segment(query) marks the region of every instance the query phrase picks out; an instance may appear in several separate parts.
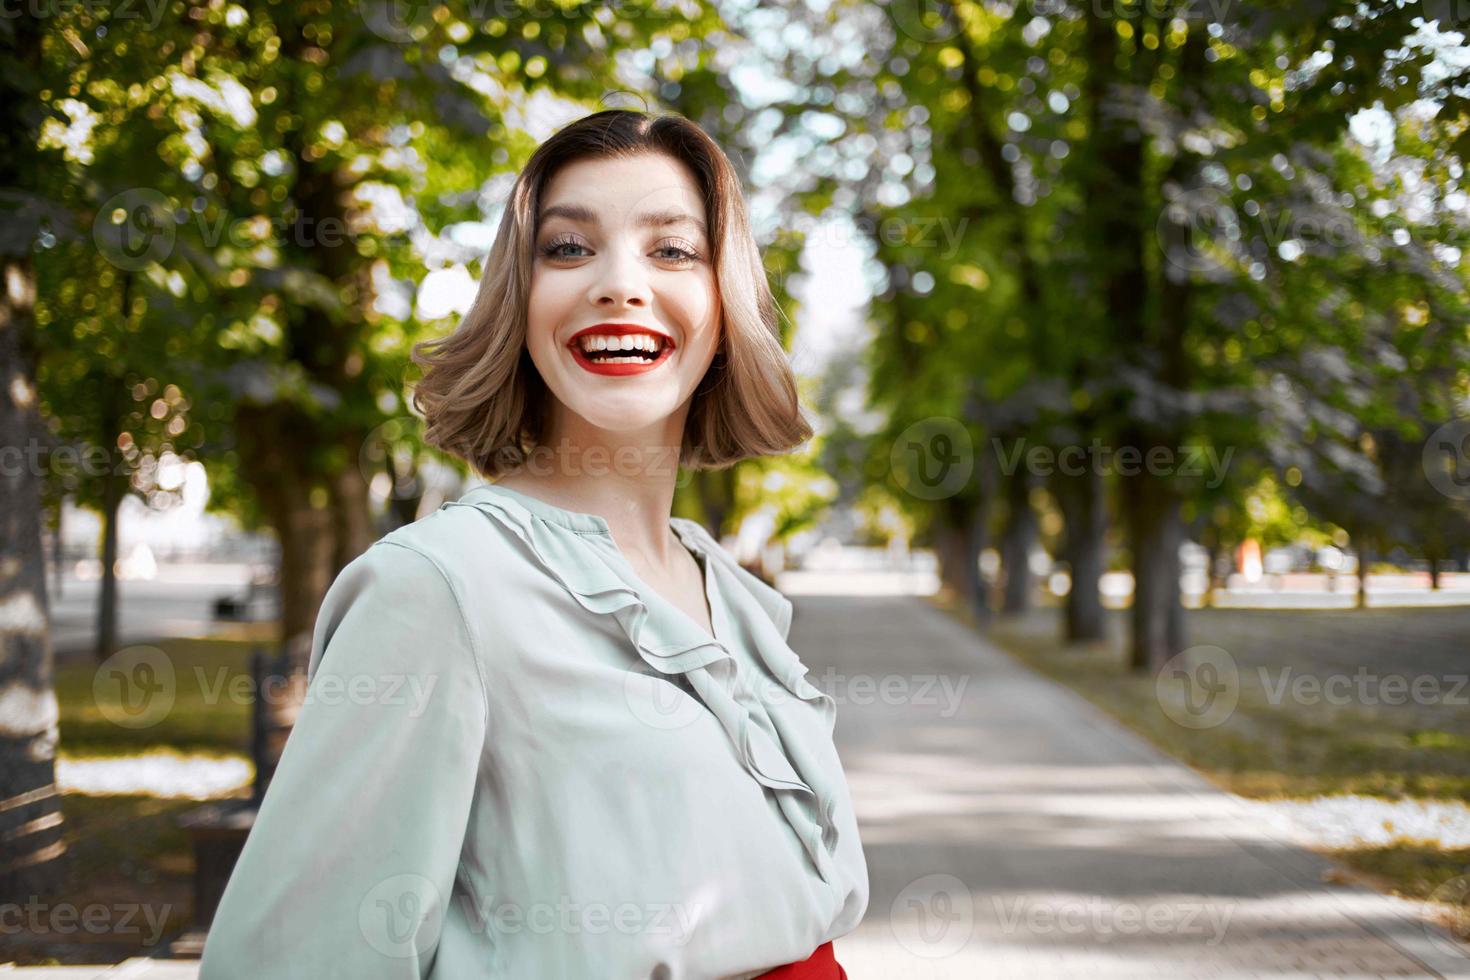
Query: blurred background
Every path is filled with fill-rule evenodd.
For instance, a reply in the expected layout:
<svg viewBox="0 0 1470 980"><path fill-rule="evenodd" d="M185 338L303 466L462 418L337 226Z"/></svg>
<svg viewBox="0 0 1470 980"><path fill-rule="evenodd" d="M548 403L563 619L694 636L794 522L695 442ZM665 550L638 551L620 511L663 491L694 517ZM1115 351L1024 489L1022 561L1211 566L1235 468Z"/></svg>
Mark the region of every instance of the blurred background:
<svg viewBox="0 0 1470 980"><path fill-rule="evenodd" d="M675 513L704 522L743 563L797 602L793 647L839 704L838 736L870 850L874 900L847 969L860 976L1214 975L1454 975L1470 890L1470 351L1468 6L1458 0L1070 0L351 2L24 0L0 11L0 461L0 963L109 965L146 957L160 976L187 972L301 698L305 650L321 597L338 571L377 538L483 481L424 443L409 402L412 343L450 332L471 303L510 183L535 146L566 122L605 107L681 112L707 129L739 168L815 438L791 455L681 476ZM1001 894L1056 912L1178 894L1254 924L1218 943L1159 927L1114 944L1002 913ZM1231 801L1235 842L1258 833L1252 860L1296 869L1293 887L1230 879L1234 851L1157 857L1203 818L1172 813L1162 786L1190 781L1189 800ZM1109 787L1036 838L1033 817L1100 778ZM855 684L896 678L907 694L864 699ZM924 677L955 696L938 713L917 691ZM1016 846L1034 859L994 877Z"/></svg>

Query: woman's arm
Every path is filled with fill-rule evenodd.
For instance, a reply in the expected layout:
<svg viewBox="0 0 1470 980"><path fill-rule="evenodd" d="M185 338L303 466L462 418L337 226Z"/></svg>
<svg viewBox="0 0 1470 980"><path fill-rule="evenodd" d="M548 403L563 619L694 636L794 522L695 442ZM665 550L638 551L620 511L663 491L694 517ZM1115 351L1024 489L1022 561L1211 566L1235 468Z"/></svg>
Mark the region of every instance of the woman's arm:
<svg viewBox="0 0 1470 980"><path fill-rule="evenodd" d="M407 545L381 540L341 570L323 600L314 631L308 691L245 845L219 904L203 953L200 980L318 979L331 977L417 980L426 973L436 951L459 860L486 732L487 702L476 643L453 589L432 559Z"/></svg>

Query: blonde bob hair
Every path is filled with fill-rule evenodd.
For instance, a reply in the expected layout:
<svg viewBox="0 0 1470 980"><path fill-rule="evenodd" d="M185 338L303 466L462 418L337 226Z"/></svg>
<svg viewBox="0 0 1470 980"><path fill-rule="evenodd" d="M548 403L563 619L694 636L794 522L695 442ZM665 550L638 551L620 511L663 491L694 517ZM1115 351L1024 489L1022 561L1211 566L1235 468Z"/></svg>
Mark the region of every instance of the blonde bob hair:
<svg viewBox="0 0 1470 980"><path fill-rule="evenodd" d="M812 437L812 429L801 413L795 381L780 338L777 308L749 224L737 174L721 149L700 127L683 116L616 109L597 112L565 126L537 148L513 185L472 306L452 334L414 345L411 359L425 369L411 400L426 422L424 438L431 445L463 459L491 480L523 464L547 438L552 396L526 350L527 307L540 200L548 181L563 165L586 159L660 152L685 164L696 180L705 208L722 323L720 347L693 395L679 453L679 464L690 469L720 469L747 458L787 452Z"/></svg>

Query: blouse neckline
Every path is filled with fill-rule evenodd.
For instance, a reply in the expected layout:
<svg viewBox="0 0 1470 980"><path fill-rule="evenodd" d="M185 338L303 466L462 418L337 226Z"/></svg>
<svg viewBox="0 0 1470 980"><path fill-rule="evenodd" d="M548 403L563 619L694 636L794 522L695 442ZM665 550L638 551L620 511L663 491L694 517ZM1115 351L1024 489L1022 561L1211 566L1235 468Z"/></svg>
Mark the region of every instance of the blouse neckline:
<svg viewBox="0 0 1470 980"><path fill-rule="evenodd" d="M506 495L536 516L580 534L595 534L603 536L613 543L611 529L605 518L599 515L570 510L529 495L521 491L486 481L476 488ZM696 523L685 518L670 516L669 525L684 545L697 555L703 555L705 551L698 537L688 525Z"/></svg>
<svg viewBox="0 0 1470 980"><path fill-rule="evenodd" d="M641 593L667 607L715 644L723 647L726 630L722 621L723 612L715 580L715 563L710 561L697 536L681 523L687 519L670 516L669 523L677 537L692 554L701 571L701 590L706 600L712 629L708 631L681 609L657 593L639 578L613 539L607 521L599 515L570 510L510 488L487 482L479 488L507 495L534 515L580 534L595 534L605 537L613 552L628 574L638 585Z"/></svg>
<svg viewBox="0 0 1470 980"><path fill-rule="evenodd" d="M508 495L527 510L540 517L579 533L596 533L611 536L610 527L605 519L599 515L572 511L550 503L517 490L494 483L486 482L480 486L493 492Z"/></svg>

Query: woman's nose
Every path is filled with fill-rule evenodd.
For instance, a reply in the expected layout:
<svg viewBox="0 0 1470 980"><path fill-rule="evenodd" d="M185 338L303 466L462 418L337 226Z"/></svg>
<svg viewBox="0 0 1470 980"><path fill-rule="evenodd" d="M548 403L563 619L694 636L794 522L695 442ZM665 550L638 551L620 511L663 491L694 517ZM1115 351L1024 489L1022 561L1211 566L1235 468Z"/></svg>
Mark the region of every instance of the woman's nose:
<svg viewBox="0 0 1470 980"><path fill-rule="evenodd" d="M621 305L646 306L650 298L648 273L640 257L629 247L612 247L605 252L598 262L598 272L590 288L589 299L594 306Z"/></svg>

